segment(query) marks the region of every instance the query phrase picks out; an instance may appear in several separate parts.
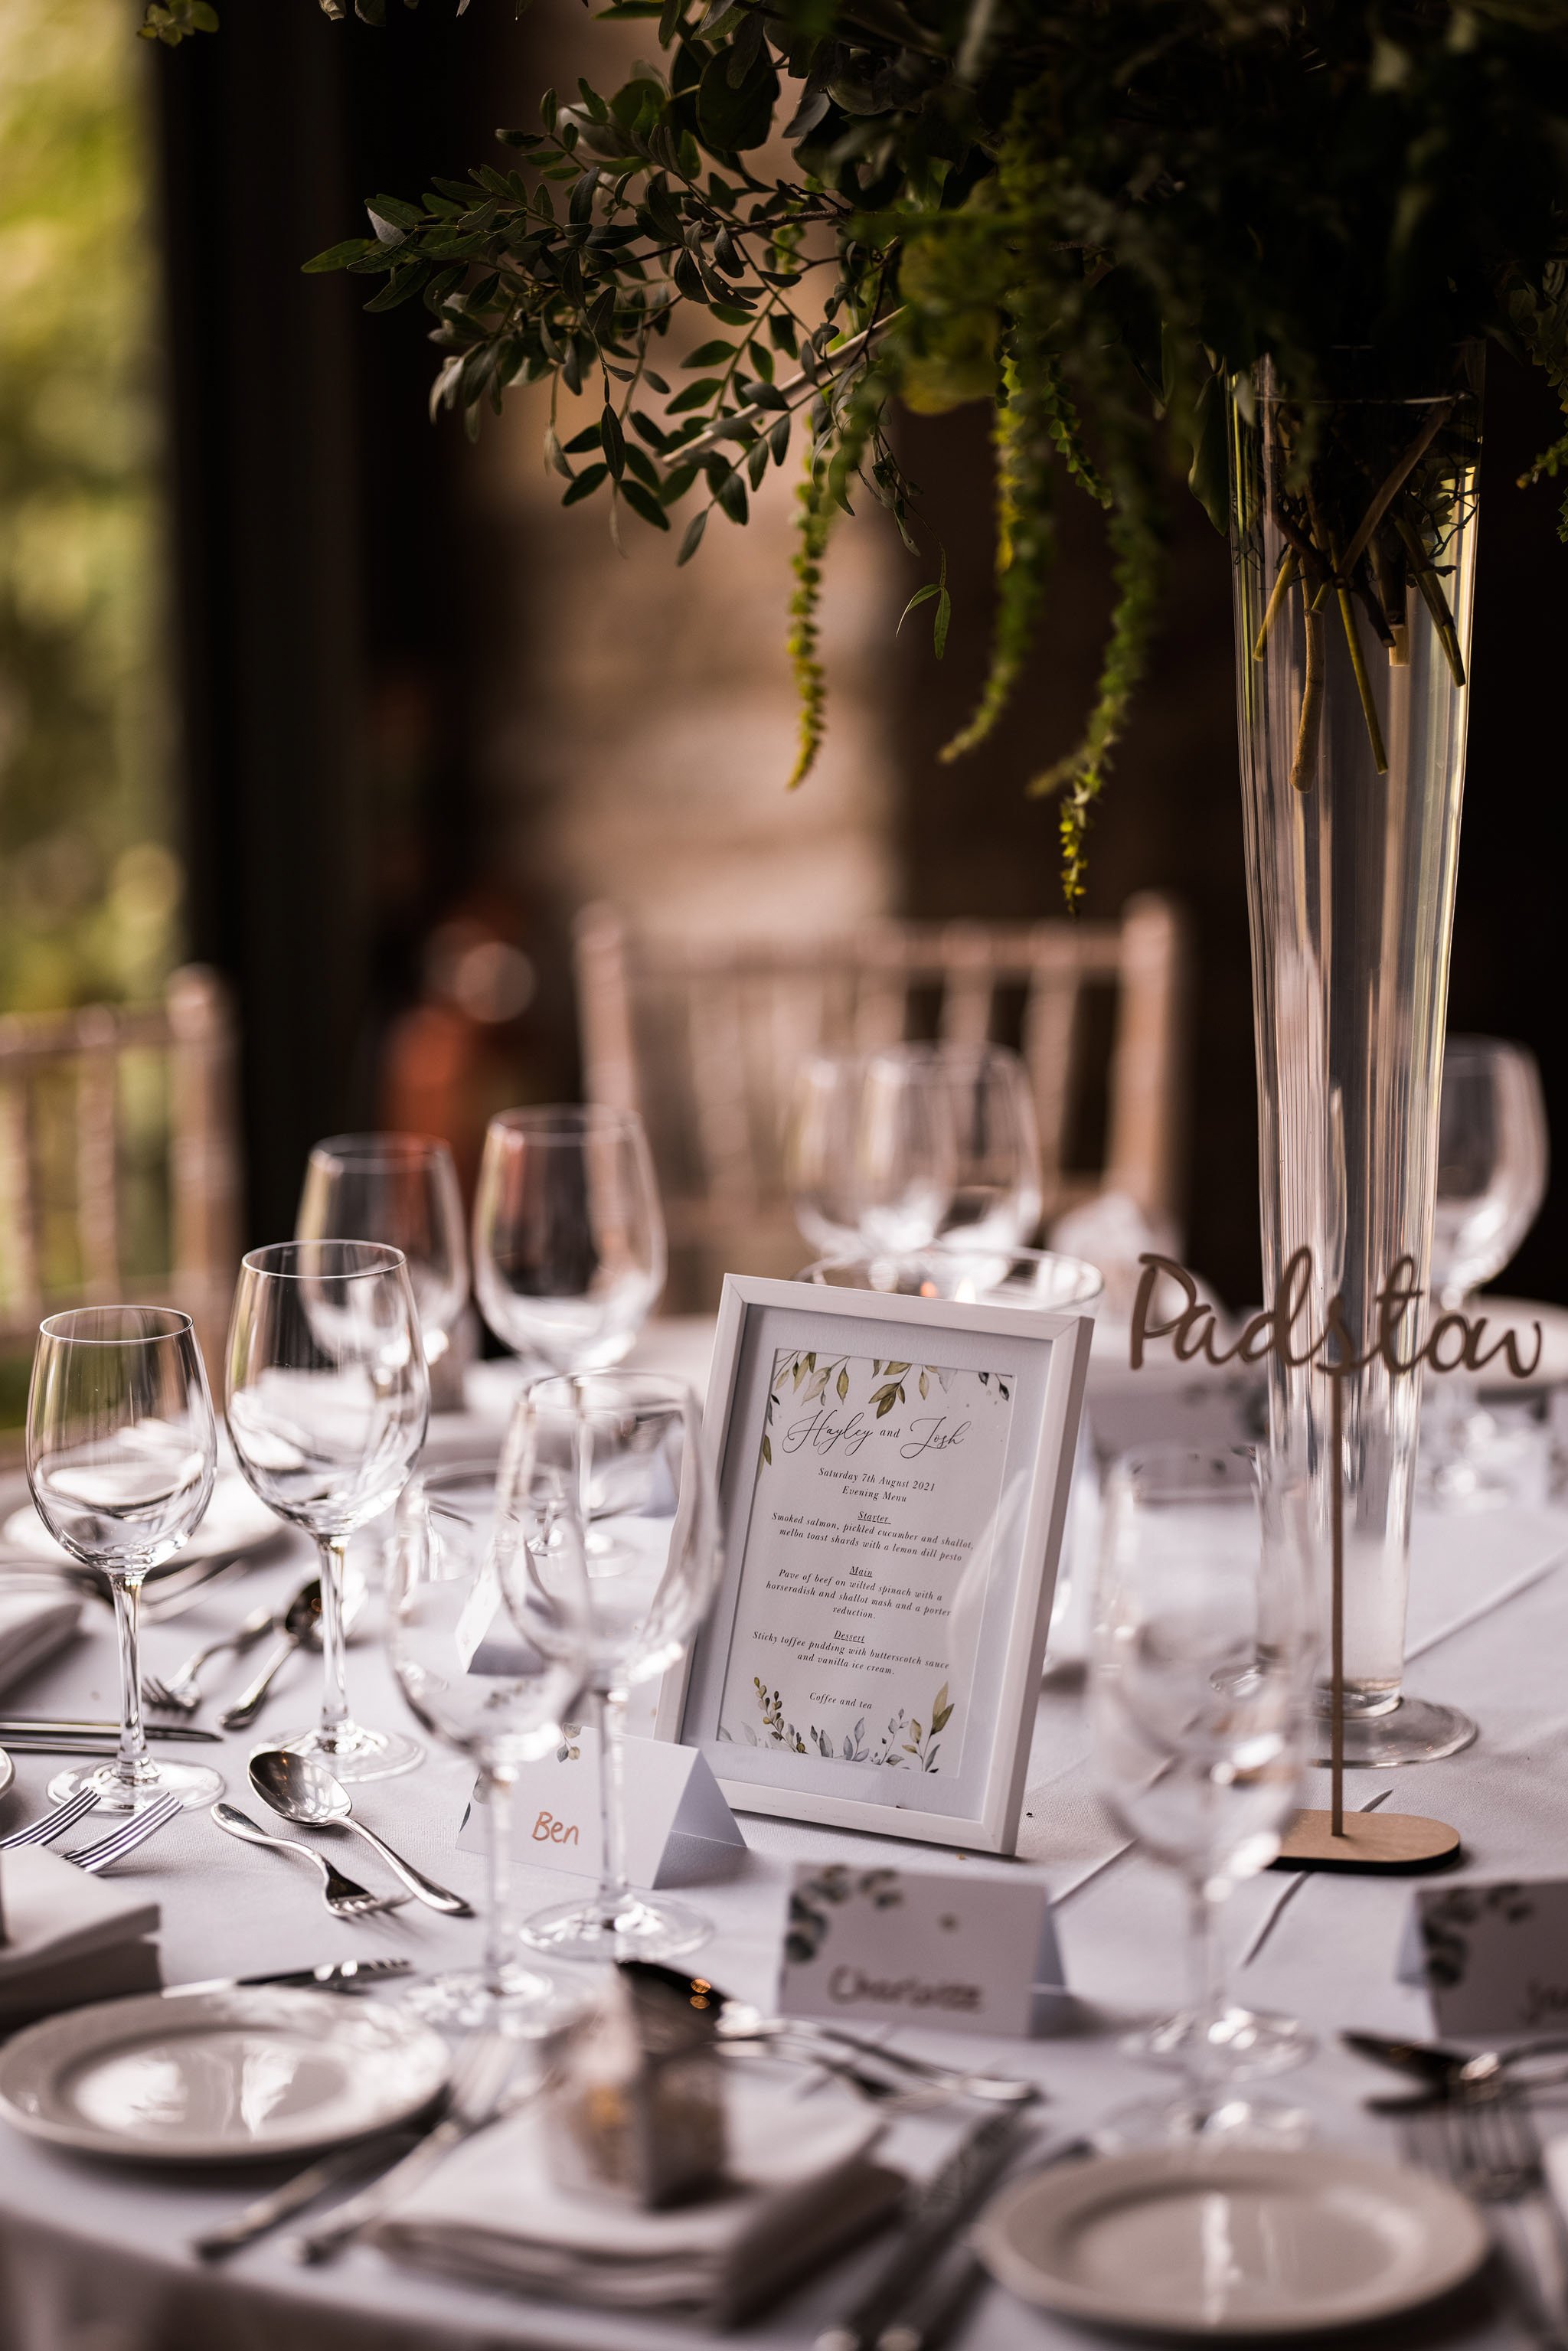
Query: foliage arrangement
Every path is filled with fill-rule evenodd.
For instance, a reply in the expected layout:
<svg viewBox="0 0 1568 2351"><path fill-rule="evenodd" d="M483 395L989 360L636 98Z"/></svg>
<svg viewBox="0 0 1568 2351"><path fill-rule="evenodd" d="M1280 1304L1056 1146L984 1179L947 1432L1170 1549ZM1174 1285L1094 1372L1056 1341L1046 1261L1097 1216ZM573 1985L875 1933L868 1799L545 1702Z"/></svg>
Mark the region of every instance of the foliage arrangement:
<svg viewBox="0 0 1568 2351"><path fill-rule="evenodd" d="M536 128L502 131L512 162L434 183L422 200L374 197L369 235L338 245L308 266L384 277L371 309L423 298L443 356L432 400L476 424L511 385L540 380L602 394L599 421L545 449L571 504L598 497L696 551L716 511L739 524L768 465L801 465L789 648L801 698L800 780L819 750L824 705L817 599L833 517L866 491L919 549L918 503L890 433L894 402L927 411L985 399L995 412L998 595L989 677L949 758L984 742L1036 644L1052 544L1052 496L1064 479L1105 508L1117 593L1097 696L1078 747L1032 787L1059 793L1067 896L1082 893L1084 834L1139 679L1160 601L1161 493L1173 447L1216 524L1225 519L1225 392L1267 360L1307 418L1350 346L1387 393L1424 393L1449 379L1455 345L1490 335L1544 371L1568 412L1568 6L1563 0L612 0L602 16L656 19L657 54L613 89L544 94ZM1400 434L1336 460L1303 429L1290 461L1302 541L1290 579L1315 616L1339 611L1354 653L1362 621L1395 653L1404 590L1437 587L1454 461L1444 418L1408 464ZM159 0L147 29L174 40L211 17L206 0ZM950 609L940 563L925 588L940 653ZM1536 470L1568 467L1568 432ZM1333 512L1316 492L1339 463Z"/></svg>

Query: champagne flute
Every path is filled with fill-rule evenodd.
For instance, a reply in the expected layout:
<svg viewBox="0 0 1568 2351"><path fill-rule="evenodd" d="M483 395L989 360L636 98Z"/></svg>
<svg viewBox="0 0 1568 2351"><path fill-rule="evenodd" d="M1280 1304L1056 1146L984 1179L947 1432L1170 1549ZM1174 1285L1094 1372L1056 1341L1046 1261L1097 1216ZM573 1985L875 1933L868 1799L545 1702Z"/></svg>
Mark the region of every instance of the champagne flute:
<svg viewBox="0 0 1568 2351"><path fill-rule="evenodd" d="M429 1403L428 1375L413 1292L402 1251L382 1243L333 1238L286 1242L253 1250L244 1258L227 1338L227 1425L240 1468L257 1496L280 1517L308 1530L320 1556L324 1696L319 1726L275 1742L321 1759L340 1781L372 1780L412 1769L423 1751L412 1738L361 1726L350 1716L345 1686L343 1584L348 1536L397 1500L424 1439Z"/></svg>
<svg viewBox="0 0 1568 2351"><path fill-rule="evenodd" d="M1218 2086L1246 2074L1279 2070L1310 2054L1312 2040L1294 2020L1253 2015L1227 1995L1216 1915L1236 1883L1270 1864L1295 1804L1304 1751L1311 1614L1304 1516L1293 1493L1274 1499L1267 1512L1258 1463L1249 1447L1197 1451L1167 1447L1124 1458L1110 1479L1094 1614L1090 1708L1101 1785L1124 1825L1151 1857L1178 1873L1188 1895L1192 1993L1189 2007L1135 2043L1139 2053L1182 2066L1187 2085L1176 2100L1142 2104L1109 2119L1101 2142L1124 2147L1229 2138L1289 2143L1305 2130L1300 2112Z"/></svg>
<svg viewBox="0 0 1568 2351"><path fill-rule="evenodd" d="M559 1374L612 1365L627 1353L663 1289L666 1262L664 1228L646 1136L636 1113L591 1105L515 1109L493 1117L487 1130L474 1212L475 1278L480 1308L491 1331L515 1352Z"/></svg>
<svg viewBox="0 0 1568 2351"><path fill-rule="evenodd" d="M66 1771L49 1783L52 1802L90 1787L105 1809L131 1813L172 1792L187 1807L209 1804L224 1792L221 1774L198 1765L152 1760L141 1721L138 1610L142 1580L183 1548L207 1507L215 1470L216 1433L204 1371L191 1317L163 1307L117 1305L72 1310L41 1323L28 1397L26 1443L28 1482L39 1516L62 1548L108 1578L114 1604L120 1680L120 1733L113 1762Z"/></svg>
<svg viewBox="0 0 1568 2351"><path fill-rule="evenodd" d="M548 1975L520 1968L510 1947L508 1893L512 1792L518 1768L556 1748L582 1688L591 1654L588 1597L580 1548L558 1543L549 1587L522 1566L503 1595L497 1550L517 1536L498 1501L496 1467L469 1463L414 1475L399 1500L389 1588L386 1644L403 1697L422 1726L445 1745L471 1757L479 1771L489 1865L482 1970L439 1975L408 1991L405 2001L430 2021L449 2026L539 2030L560 2015L561 1995Z"/></svg>
<svg viewBox="0 0 1568 2351"><path fill-rule="evenodd" d="M445 1142L420 1135L390 1133L339 1135L316 1143L309 1155L295 1229L298 1239L358 1238L389 1244L402 1251L407 1267L427 1364L434 1366L448 1351L452 1332L468 1294L468 1270L463 1203L451 1153Z"/></svg>
<svg viewBox="0 0 1568 2351"><path fill-rule="evenodd" d="M1438 1163L1430 1280L1435 1305L1444 1312L1463 1313L1470 1291L1503 1270L1531 1228L1544 1197L1549 1168L1549 1134L1538 1067L1528 1049L1502 1040L1451 1035L1446 1042L1439 1113ZM1487 1456L1499 1433L1491 1415L1479 1409L1476 1376L1460 1371L1424 1380L1421 1477L1424 1488L1439 1502L1457 1509L1483 1507L1512 1499L1509 1479Z"/></svg>
<svg viewBox="0 0 1568 2351"><path fill-rule="evenodd" d="M519 1399L499 1475L504 1504L524 1531L520 1545L502 1555L502 1575L516 1614L526 1625L527 1584L536 1580L552 1592L586 1560L591 1635L588 1716L599 1731L601 1845L601 1884L591 1900L557 1906L527 1920L521 1936L534 1947L568 1955L668 1959L697 1949L712 1932L711 1923L694 1909L628 1888L624 1854L624 1711L629 1688L664 1672L684 1651L717 1588L721 1557L715 1472L702 1445L697 1407L689 1389L671 1378L611 1373L539 1381Z"/></svg>

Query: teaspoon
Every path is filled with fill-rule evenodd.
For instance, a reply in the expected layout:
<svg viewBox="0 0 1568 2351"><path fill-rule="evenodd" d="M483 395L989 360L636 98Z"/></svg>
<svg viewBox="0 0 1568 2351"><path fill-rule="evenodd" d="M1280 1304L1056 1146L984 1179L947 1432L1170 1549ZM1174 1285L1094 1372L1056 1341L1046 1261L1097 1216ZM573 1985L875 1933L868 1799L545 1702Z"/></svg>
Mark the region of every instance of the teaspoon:
<svg viewBox="0 0 1568 2351"><path fill-rule="evenodd" d="M257 1793L275 1812L296 1823L316 1827L340 1826L350 1829L376 1850L414 1896L438 1911L454 1916L474 1916L470 1903L423 1876L352 1813L350 1792L319 1760L283 1749L264 1747L251 1756L249 1776Z"/></svg>

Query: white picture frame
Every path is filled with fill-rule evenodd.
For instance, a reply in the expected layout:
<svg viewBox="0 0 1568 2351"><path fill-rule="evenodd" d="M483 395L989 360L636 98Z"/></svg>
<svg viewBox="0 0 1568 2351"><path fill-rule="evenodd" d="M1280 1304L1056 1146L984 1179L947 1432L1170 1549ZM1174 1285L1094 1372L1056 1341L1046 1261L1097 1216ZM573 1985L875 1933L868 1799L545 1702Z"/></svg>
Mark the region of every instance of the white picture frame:
<svg viewBox="0 0 1568 2351"><path fill-rule="evenodd" d="M1015 1852L1090 1351L1092 1319L1084 1314L987 1306L729 1274L724 1281L703 1429L718 1487L726 1562L715 1603L683 1661L664 1676L654 1735L701 1749L733 1809L998 1854ZM779 1512L757 1516L762 1480L781 1395L803 1354L878 1374L926 1371L945 1383L968 1380L959 1395L1005 1398L1006 1416L982 1436L977 1468L998 1498L986 1517L980 1602L970 1601L966 1731L949 1780L913 1745L887 1754L852 1753L813 1729L822 1750L784 1744L782 1725L767 1721L766 1687L753 1675L771 1745L747 1725L744 1745L728 1730L745 1688L735 1657L737 1615L780 1608L777 1596L759 1603L754 1553L778 1540ZM805 1425L814 1453L833 1435L831 1417ZM870 1457L893 1463L902 1431L893 1423L866 1434L894 1439L894 1451ZM792 1562L811 1553L810 1520ZM937 1719L934 1708L925 1729L926 1751Z"/></svg>

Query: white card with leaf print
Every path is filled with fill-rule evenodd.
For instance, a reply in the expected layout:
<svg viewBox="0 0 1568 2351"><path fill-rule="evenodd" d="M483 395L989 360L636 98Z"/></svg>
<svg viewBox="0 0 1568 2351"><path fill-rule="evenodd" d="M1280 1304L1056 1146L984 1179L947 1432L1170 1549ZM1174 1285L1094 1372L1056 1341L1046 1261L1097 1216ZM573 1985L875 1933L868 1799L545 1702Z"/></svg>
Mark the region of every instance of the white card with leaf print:
<svg viewBox="0 0 1568 2351"><path fill-rule="evenodd" d="M776 1351L759 1447L745 1576L733 1630L716 1731L720 1740L911 1772L956 1774L969 1734L975 1655L993 1562L1016 1376L1003 1356L988 1370L780 1347Z"/></svg>
<svg viewBox="0 0 1568 2351"><path fill-rule="evenodd" d="M1398 1954L1399 1979L1427 1989L1438 2033L1463 2036L1563 2030L1568 2026L1568 1881L1544 1880L1420 1887L1415 1896Z"/></svg>
<svg viewBox="0 0 1568 2351"><path fill-rule="evenodd" d="M1048 1894L1039 1880L967 1870L960 1874L809 1863L797 1865L791 1886L779 2002L781 2014L889 2022L1018 2037L1043 2021L1063 1980Z"/></svg>

